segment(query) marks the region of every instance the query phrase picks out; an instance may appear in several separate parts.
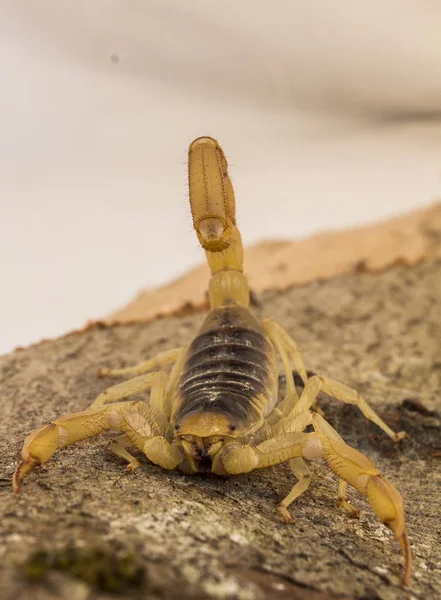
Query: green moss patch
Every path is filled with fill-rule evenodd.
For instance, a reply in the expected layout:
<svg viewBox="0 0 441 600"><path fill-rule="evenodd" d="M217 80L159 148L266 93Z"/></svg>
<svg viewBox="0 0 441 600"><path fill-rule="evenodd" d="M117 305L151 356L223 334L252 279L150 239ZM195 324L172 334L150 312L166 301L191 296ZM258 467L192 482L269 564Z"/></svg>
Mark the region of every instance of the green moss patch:
<svg viewBox="0 0 441 600"><path fill-rule="evenodd" d="M132 589L144 588L146 583L145 571L137 555L126 551L115 551L109 548L97 548L79 549L72 546L61 550L55 551L37 550L30 555L23 567L24 573L27 579L35 582L42 581L50 570L62 571L85 582L91 586L106 592L123 592Z"/></svg>

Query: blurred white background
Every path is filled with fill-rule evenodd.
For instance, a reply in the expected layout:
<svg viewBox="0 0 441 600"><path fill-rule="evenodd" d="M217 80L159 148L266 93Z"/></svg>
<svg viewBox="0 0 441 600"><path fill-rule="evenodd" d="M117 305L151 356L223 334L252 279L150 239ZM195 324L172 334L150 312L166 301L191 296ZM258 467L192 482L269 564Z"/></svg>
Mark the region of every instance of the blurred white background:
<svg viewBox="0 0 441 600"><path fill-rule="evenodd" d="M246 244L265 238L300 237L321 230L368 222L430 203L441 192L441 4L436 0L374 0L368 3L349 0L224 0L220 2L201 0L0 0L0 273L0 352L81 326L88 319L102 317L130 299L142 287L164 283L203 259L191 227L186 190L186 154L189 141L202 134L216 137L226 151L238 201L239 221Z"/></svg>

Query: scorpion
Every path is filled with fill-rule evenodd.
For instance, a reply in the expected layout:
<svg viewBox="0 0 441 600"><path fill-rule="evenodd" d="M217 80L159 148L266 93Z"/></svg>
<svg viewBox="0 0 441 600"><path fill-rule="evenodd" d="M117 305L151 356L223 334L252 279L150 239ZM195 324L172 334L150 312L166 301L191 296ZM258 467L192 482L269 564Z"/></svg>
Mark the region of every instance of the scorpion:
<svg viewBox="0 0 441 600"><path fill-rule="evenodd" d="M22 477L32 469L47 462L57 449L109 430L121 433L110 443L110 449L128 463L126 468L131 472L141 465L127 449L134 446L153 463L165 469L177 469L186 474L209 471L219 475L235 475L287 462L296 480L290 492L277 506L284 521L289 522L292 518L287 508L310 486L312 474L304 459L323 459L338 478L338 506L355 517L359 511L346 500L348 484L366 498L380 521L390 528L401 546L404 562L403 584L409 584L411 569L411 552L405 522L402 498L396 488L380 474L369 458L347 444L316 408L316 397L321 391L340 401L357 406L366 419L371 420L395 442L403 439L405 432L395 433L354 389L327 377L308 374L296 343L278 323L268 318L260 322L249 310L250 294L247 280L243 272L243 249L235 213L235 198L226 158L218 142L210 137L199 137L190 144L188 161L189 195L194 228L211 270L208 291L210 310L195 338L189 346L166 351L149 360L127 368L98 370L101 376L126 376L131 378L106 389L83 411L65 415L36 430L26 437L22 451L22 459L13 476L13 490L19 493ZM279 360L286 380L286 393L279 399ZM147 402L125 398L148 390L151 394ZM303 389L299 396L293 371L302 379Z"/></svg>

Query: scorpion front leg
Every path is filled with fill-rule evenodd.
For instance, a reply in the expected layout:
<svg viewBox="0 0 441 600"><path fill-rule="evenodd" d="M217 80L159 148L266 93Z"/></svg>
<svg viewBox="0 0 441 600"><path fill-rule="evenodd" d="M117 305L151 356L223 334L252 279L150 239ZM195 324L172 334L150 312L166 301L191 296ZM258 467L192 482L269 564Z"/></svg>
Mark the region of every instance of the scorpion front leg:
<svg viewBox="0 0 441 600"><path fill-rule="evenodd" d="M117 456L123 459L128 463L126 467L128 471L132 472L138 468L141 464L126 448L133 445L130 439L126 434L123 434L112 440L108 446L109 450Z"/></svg>

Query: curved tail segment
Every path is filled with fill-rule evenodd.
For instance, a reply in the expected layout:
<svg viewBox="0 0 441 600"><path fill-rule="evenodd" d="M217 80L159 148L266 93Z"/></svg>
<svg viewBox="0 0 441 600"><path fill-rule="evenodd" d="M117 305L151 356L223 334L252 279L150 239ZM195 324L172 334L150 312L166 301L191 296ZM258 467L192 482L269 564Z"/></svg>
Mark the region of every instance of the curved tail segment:
<svg viewBox="0 0 441 600"><path fill-rule="evenodd" d="M224 153L216 140L210 137L199 137L190 144L188 156L188 169L190 202L194 227L201 245L205 251L212 276L209 285L209 297L211 309L233 301L248 308L249 302L249 290L247 281L243 273L243 249L240 233L236 226L235 201L233 187L227 171L228 166Z"/></svg>

